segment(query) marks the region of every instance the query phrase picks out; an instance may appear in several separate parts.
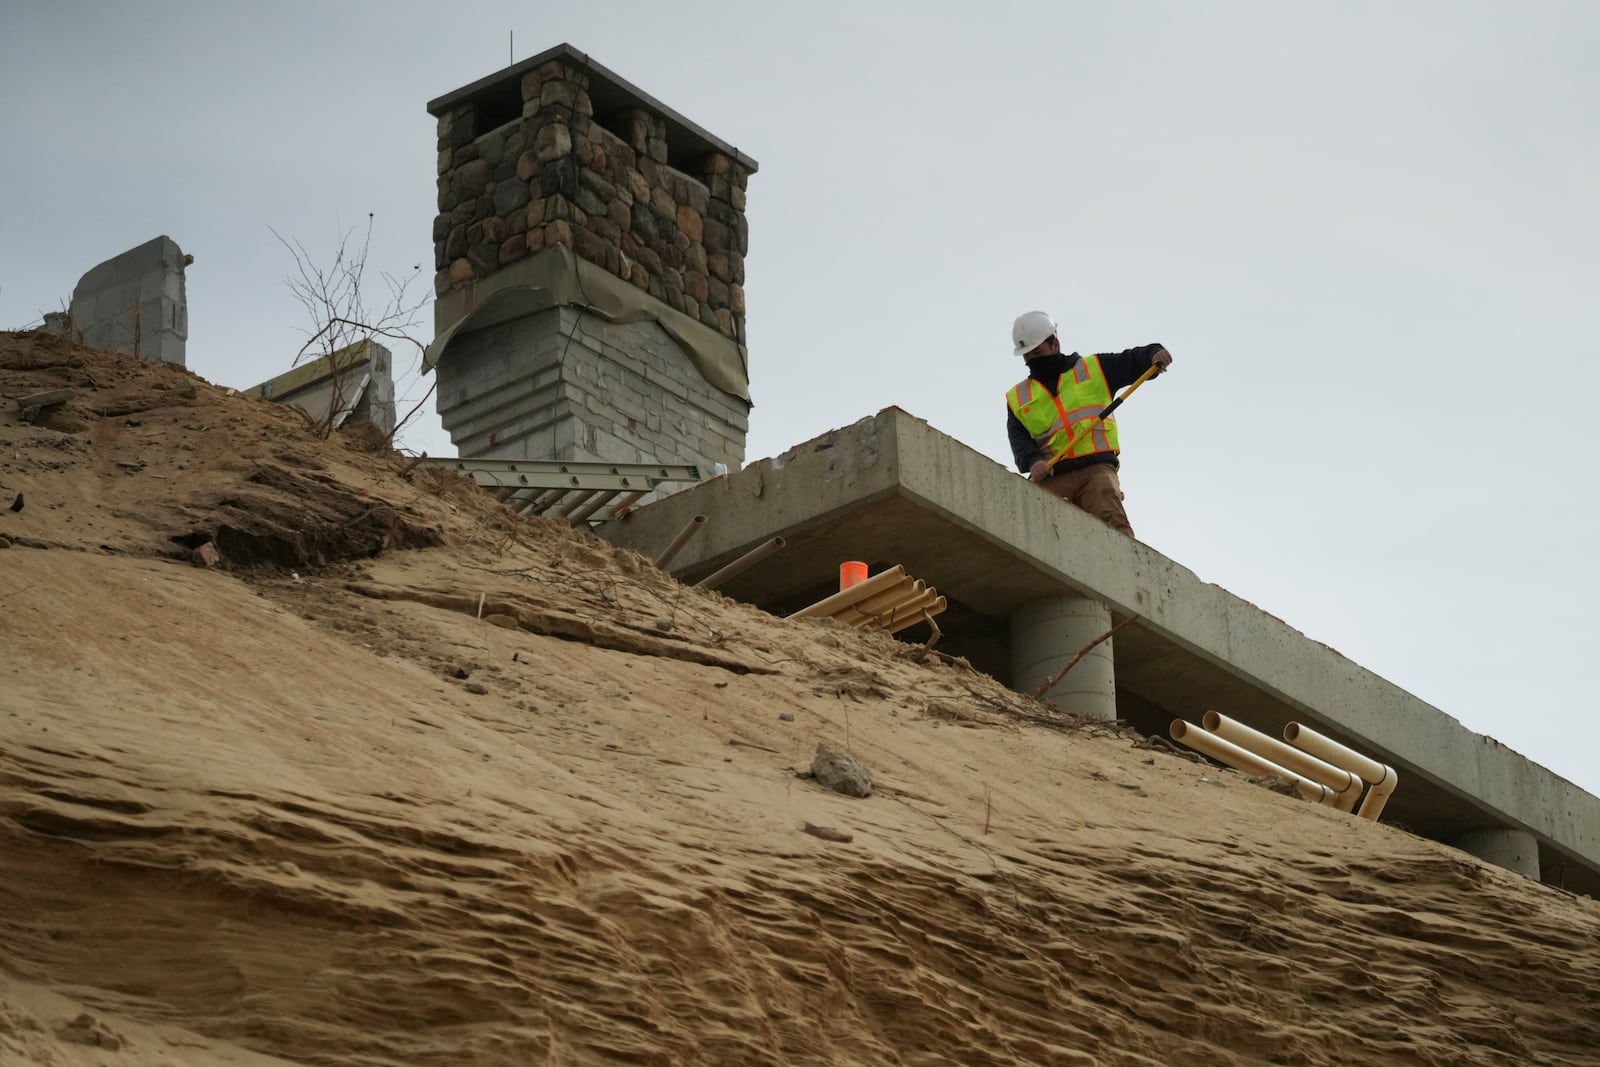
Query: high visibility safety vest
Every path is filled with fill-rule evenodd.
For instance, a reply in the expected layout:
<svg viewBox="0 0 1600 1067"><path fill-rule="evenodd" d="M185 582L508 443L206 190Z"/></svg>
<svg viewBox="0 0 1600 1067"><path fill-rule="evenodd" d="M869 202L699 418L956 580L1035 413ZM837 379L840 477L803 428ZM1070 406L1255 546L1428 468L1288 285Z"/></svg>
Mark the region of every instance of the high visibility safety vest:
<svg viewBox="0 0 1600 1067"><path fill-rule="evenodd" d="M1113 397L1097 356L1087 355L1079 358L1068 371L1062 374L1058 385L1059 395L1052 395L1048 388L1031 377L1017 384L1007 394L1008 407L1041 448L1057 459L1076 458L1107 452L1115 454L1120 451L1115 417L1110 417L1097 424L1068 454L1058 456L1083 421L1094 417L1110 403Z"/></svg>

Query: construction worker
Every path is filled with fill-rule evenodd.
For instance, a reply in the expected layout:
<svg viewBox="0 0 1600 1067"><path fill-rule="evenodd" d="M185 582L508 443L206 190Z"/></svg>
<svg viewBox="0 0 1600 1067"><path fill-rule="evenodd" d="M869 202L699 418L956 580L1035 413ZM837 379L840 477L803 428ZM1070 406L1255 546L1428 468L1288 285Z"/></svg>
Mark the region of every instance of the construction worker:
<svg viewBox="0 0 1600 1067"><path fill-rule="evenodd" d="M1107 417L1052 465L1049 459L1065 450L1085 420L1094 419L1113 399L1115 392L1132 384L1154 365L1159 375L1173 360L1162 344L1151 344L1113 354L1092 355L1062 354L1056 321L1043 311L1030 311L1016 318L1013 328L1014 353L1026 359L1029 377L1007 392L1007 430L1017 469L1049 491L1130 536L1134 534L1125 512L1118 474L1119 443L1115 418Z"/></svg>

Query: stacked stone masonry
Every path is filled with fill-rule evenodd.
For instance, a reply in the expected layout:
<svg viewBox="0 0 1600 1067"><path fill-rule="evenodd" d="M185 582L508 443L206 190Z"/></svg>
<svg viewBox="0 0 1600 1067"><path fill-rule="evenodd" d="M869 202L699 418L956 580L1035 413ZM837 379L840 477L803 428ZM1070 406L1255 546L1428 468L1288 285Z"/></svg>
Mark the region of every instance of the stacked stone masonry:
<svg viewBox="0 0 1600 1067"><path fill-rule="evenodd" d="M467 286L550 245L560 244L736 342L745 343L744 258L749 247L745 207L749 172L738 160L715 150L682 160L670 155L666 120L638 106L597 117L590 99L588 72L570 60L556 57L523 74L519 115L509 86L457 104L438 116L438 212L434 226L437 295Z"/></svg>
<svg viewBox="0 0 1600 1067"><path fill-rule="evenodd" d="M749 406L707 384L655 322L611 323L575 307L557 307L457 338L440 369L439 414L460 455L467 457L549 459L622 463L679 463L697 465L708 475L716 463L735 470L742 464Z"/></svg>

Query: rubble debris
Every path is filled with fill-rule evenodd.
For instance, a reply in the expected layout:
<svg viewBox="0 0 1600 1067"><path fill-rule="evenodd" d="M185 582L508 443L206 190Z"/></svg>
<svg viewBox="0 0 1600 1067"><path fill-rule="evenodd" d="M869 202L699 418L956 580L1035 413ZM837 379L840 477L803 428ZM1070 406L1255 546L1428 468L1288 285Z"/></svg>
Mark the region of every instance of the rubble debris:
<svg viewBox="0 0 1600 1067"><path fill-rule="evenodd" d="M831 790L845 795L865 798L871 795L873 787L873 777L871 771L862 763L849 755L832 750L819 743L811 768L811 773L818 783Z"/></svg>
<svg viewBox="0 0 1600 1067"><path fill-rule="evenodd" d="M835 828L815 825L809 822L803 822L802 831L824 840L842 843L848 843L853 841L853 835L839 831Z"/></svg>
<svg viewBox="0 0 1600 1067"><path fill-rule="evenodd" d="M45 392L32 394L18 398L17 402L20 412L19 421L25 425L32 425L48 409L66 403L76 394L73 388L63 388Z"/></svg>

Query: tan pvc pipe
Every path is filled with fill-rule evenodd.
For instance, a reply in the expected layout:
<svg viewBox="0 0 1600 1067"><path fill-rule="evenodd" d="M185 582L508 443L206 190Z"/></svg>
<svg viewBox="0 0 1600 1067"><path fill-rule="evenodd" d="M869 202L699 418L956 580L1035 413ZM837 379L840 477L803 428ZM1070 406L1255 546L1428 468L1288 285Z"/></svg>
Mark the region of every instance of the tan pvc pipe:
<svg viewBox="0 0 1600 1067"><path fill-rule="evenodd" d="M1304 798L1324 804L1332 805L1336 794L1326 786L1297 774L1226 740L1182 720L1174 720L1169 727L1170 736L1184 744L1233 768L1253 774L1279 777L1292 783Z"/></svg>
<svg viewBox="0 0 1600 1067"><path fill-rule="evenodd" d="M1391 767L1385 765L1386 774L1384 780L1371 786L1359 809L1358 816L1375 822L1398 784L1398 773Z"/></svg>
<svg viewBox="0 0 1600 1067"><path fill-rule="evenodd" d="M925 580L905 580L902 584L884 591L855 604L850 610L868 616L876 616L907 600L923 594L928 589ZM848 615L850 611L841 611L834 616L838 618Z"/></svg>
<svg viewBox="0 0 1600 1067"><path fill-rule="evenodd" d="M706 515L700 514L692 517L662 552L653 560L656 566L664 570L669 562L675 557L693 536L703 528L707 520Z"/></svg>
<svg viewBox="0 0 1600 1067"><path fill-rule="evenodd" d="M866 580L792 613L788 618L813 618L830 617L846 608L851 607L870 597L898 584L906 577L903 565L895 565Z"/></svg>
<svg viewBox="0 0 1600 1067"><path fill-rule="evenodd" d="M854 625L861 625L865 622L877 618L899 606L925 595L928 591L925 581L903 581L903 583L837 612L833 616L836 620Z"/></svg>
<svg viewBox="0 0 1600 1067"><path fill-rule="evenodd" d="M1302 749L1358 775L1372 786L1358 812L1360 817L1375 821L1398 783L1398 776L1394 769L1353 750L1297 722L1291 722L1284 727L1284 738Z"/></svg>
<svg viewBox="0 0 1600 1067"><path fill-rule="evenodd" d="M927 621L937 636L939 632L937 626L932 621L933 616L943 613L947 605L946 597L939 596L936 600L913 616L909 616L883 627L884 631L892 635L920 622Z"/></svg>
<svg viewBox="0 0 1600 1067"><path fill-rule="evenodd" d="M886 611L880 613L866 625L878 629L886 629L908 618L920 618L922 612L932 606L940 598L935 589L929 589L905 601Z"/></svg>
<svg viewBox="0 0 1600 1067"><path fill-rule="evenodd" d="M782 536L775 536L696 583L696 587L713 589L730 580L785 546L786 542Z"/></svg>
<svg viewBox="0 0 1600 1067"><path fill-rule="evenodd" d="M1327 762L1212 710L1207 710L1200 721L1204 729L1217 735L1296 773L1327 786L1337 795L1336 806L1344 811L1352 811L1361 795L1362 780L1352 772Z"/></svg>

